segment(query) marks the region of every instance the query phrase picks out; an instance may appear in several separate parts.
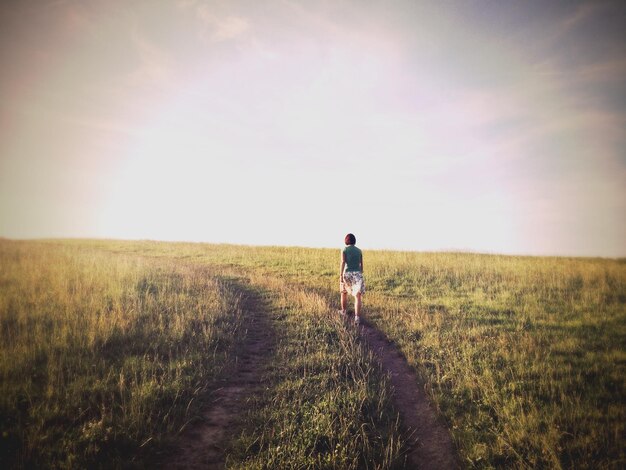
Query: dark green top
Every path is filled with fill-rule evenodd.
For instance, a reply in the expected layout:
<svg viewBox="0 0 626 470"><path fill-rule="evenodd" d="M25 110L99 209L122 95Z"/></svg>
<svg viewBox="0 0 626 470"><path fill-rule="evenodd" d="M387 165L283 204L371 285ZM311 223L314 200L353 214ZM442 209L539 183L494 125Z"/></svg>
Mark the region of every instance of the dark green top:
<svg viewBox="0 0 626 470"><path fill-rule="evenodd" d="M345 256L346 265L345 272L360 272L361 270L362 253L360 249L353 245L349 245L344 248L342 252Z"/></svg>

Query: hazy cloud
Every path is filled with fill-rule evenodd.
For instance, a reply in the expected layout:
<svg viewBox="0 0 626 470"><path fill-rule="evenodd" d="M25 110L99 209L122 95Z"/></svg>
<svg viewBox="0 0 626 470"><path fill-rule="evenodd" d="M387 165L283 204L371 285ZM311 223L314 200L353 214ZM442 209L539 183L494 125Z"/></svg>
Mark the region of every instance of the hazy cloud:
<svg viewBox="0 0 626 470"><path fill-rule="evenodd" d="M177 6L183 11L192 12L200 25L199 32L199 37L204 41L211 43L217 43L230 40L244 36L250 29L250 23L248 19L238 15L230 14L227 10L230 3L214 2L207 2L192 0L183 0L177 2Z"/></svg>
<svg viewBox="0 0 626 470"><path fill-rule="evenodd" d="M389 2L336 2L184 0L131 2L95 0L91 2L3 2L0 6L0 57L5 67L0 67L0 236L88 235L92 236L170 238L253 243L304 244L290 226L310 226L312 214L325 214L305 240L310 244L334 246L336 233L361 230L367 246L425 249L458 248L517 253L626 255L626 136L624 8L620 2L488 2L397 0ZM340 210L342 193L357 187L361 201L348 216ZM237 239L251 221L265 228L255 239ZM388 237L404 230L408 246Z"/></svg>
<svg viewBox="0 0 626 470"><path fill-rule="evenodd" d="M243 18L235 16L218 17L209 5L201 4L196 7L197 16L209 29L209 37L215 41L222 41L235 38L245 33L249 28L249 24L247 20Z"/></svg>
<svg viewBox="0 0 626 470"><path fill-rule="evenodd" d="M173 69L169 55L162 49L158 47L144 35L140 33L137 29L133 29L130 34L130 39L138 58L138 64L136 68L132 73L130 77L130 82L134 85L144 85L150 83L161 85L165 85L170 84L173 78Z"/></svg>
<svg viewBox="0 0 626 470"><path fill-rule="evenodd" d="M606 9L606 8L609 3L605 1L594 1L590 2L582 2L575 6L575 7L571 13L563 18L560 23L557 24L555 28L555 36L558 37L571 31L586 21L590 18Z"/></svg>

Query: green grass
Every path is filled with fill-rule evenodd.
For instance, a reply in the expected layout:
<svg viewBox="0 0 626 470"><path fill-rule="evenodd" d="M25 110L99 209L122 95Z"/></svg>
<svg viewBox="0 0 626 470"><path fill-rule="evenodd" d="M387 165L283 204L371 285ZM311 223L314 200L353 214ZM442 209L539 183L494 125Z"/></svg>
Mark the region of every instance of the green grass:
<svg viewBox="0 0 626 470"><path fill-rule="evenodd" d="M426 382L432 397L449 424L463 460L469 468L500 467L529 468L620 468L625 464L626 420L626 263L621 260L502 256L448 253L411 253L365 250L365 268L368 287L365 315L393 339ZM154 243L144 247L155 256L187 256L203 262L237 265L332 295L337 291L339 251L273 247L245 247L185 244L169 245Z"/></svg>
<svg viewBox="0 0 626 470"><path fill-rule="evenodd" d="M179 429L197 414L205 394L232 366L246 334L245 312L240 307L240 288L252 289L267 297L270 317L278 336L274 355L268 357L268 371L262 380L267 389L241 410L247 425L233 445L229 466L245 468L304 468L312 465L325 468L390 468L400 460L400 440L395 414L390 410L386 379L351 330L328 318L328 302L318 295L225 263L199 262L182 253L154 250L152 244L106 244L99 249L84 242L5 242L0 242L0 318L2 359L0 363L0 463L4 467L150 467L153 454L171 444Z"/></svg>
<svg viewBox="0 0 626 470"><path fill-rule="evenodd" d="M626 265L618 261L582 259L521 258L467 255L442 255L434 258L414 256L407 267L390 272L390 267L383 267L372 275L376 283L394 277L397 284L395 291L377 293L369 298L372 315L383 329L400 345L405 354L431 385L433 397L448 420L468 466L499 466L529 468L617 468L624 465L626 373Z"/></svg>
<svg viewBox="0 0 626 470"><path fill-rule="evenodd" d="M274 365L267 373L268 390L247 409L249 425L238 440L228 462L235 467L261 467L268 462L297 466L359 466L370 458L379 468L399 464L398 437L384 379L353 333L324 316L324 311L337 306L339 250L147 242L79 241L23 243L0 242L0 319L2 326L2 455L17 455L25 462L84 462L103 452L113 456L136 451L144 440L172 434L185 415L186 401L193 396L193 384L208 383L219 373L218 356L227 362L239 323L232 293L215 273L227 271L249 279L269 297L278 334ZM463 461L468 468L623 468L626 448L626 263L622 260L519 257L446 253L412 253L365 250L365 315L396 343L424 380L431 397L449 425ZM188 341L198 315L202 315L208 336ZM214 353L208 357L196 352L206 343ZM172 403L172 413L163 419L164 403ZM125 392L131 383L145 394ZM163 326L168 321L178 326L172 332ZM186 361L204 361L199 368ZM349 375L356 370L364 370L361 376ZM137 396L150 398L140 405ZM197 308L204 302L212 308Z"/></svg>
<svg viewBox="0 0 626 470"><path fill-rule="evenodd" d="M229 353L236 344L242 321L235 294L204 268L165 261L144 260L133 257L97 253L72 245L59 246L3 241L0 245L0 428L1 434L0 461L3 467L85 467L105 459L108 467L140 458L140 449L148 451L165 436L170 435L182 425L188 408L194 409L195 401L228 364Z"/></svg>
<svg viewBox="0 0 626 470"><path fill-rule="evenodd" d="M272 306L277 340L275 355L263 380L267 384L265 392L253 399L245 420L249 424L235 444L235 450L229 459L229 468L333 468L342 469L399 467L402 462L400 433L398 429L397 416L390 407L387 377L361 342L355 329L347 325L336 315L330 315L328 299L315 292L287 283L272 277L253 275L252 282L264 289Z"/></svg>

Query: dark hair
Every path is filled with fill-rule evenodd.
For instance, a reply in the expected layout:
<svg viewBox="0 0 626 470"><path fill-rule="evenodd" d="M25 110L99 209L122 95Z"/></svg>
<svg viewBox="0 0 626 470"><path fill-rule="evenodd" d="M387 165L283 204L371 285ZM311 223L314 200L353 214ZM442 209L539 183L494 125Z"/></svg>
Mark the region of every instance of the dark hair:
<svg viewBox="0 0 626 470"><path fill-rule="evenodd" d="M346 235L344 241L346 245L355 245L356 241L356 237L351 233L350 233Z"/></svg>

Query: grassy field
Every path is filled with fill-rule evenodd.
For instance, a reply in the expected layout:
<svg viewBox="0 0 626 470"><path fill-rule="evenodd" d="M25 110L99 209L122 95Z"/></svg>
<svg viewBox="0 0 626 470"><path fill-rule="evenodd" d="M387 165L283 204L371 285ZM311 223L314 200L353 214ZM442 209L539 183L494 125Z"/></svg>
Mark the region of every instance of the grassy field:
<svg viewBox="0 0 626 470"><path fill-rule="evenodd" d="M304 286L286 282L281 278L254 272L249 276L250 283L265 292L273 309L274 329L277 339L276 350L263 381L269 385L264 393L254 398L245 418L249 424L235 444L235 448L227 463L231 468L335 468L339 469L362 468L400 468L402 464L401 445L402 439L395 414L390 406L387 379L369 352L359 340L358 332L336 315L329 316L329 298Z"/></svg>
<svg viewBox="0 0 626 470"><path fill-rule="evenodd" d="M204 396L229 372L246 337L245 312L239 307L243 287L267 299L268 315L276 334L276 344L264 380L268 387L241 413L247 425L233 445L227 461L230 467L253 468L301 468L309 466L344 468L390 468L400 461L400 435L388 401L386 378L363 348L353 330L328 319L328 307L323 298L312 292L221 263L198 262L184 254L169 251L175 246L159 245L165 251L153 251L153 245L109 244L102 246L80 242L0 242L0 379L0 467L92 468L97 467L150 467L156 453L171 444L180 429L197 415Z"/></svg>
<svg viewBox="0 0 626 470"><path fill-rule="evenodd" d="M208 270L199 266L188 267L170 260L155 260L83 250L77 246L11 242L0 242L0 348L0 424L2 428L1 461L9 466L62 467L81 467L104 458L112 463L140 457L139 449L161 436L171 434L182 425L185 412L228 364L227 358L237 342L242 320L236 296Z"/></svg>
<svg viewBox="0 0 626 470"><path fill-rule="evenodd" d="M132 460L141 467L145 453L171 438L196 408L203 393L228 368L238 341L245 341L237 291L228 280L234 277L267 297L277 342L266 377L268 388L245 409L247 426L233 445L228 462L231 467L296 466L388 468L402 465L401 443L384 376L355 333L327 315L337 304L339 250L144 242L89 241L1 242L0 247L0 320L1 327L0 458L16 465L45 464L60 467L87 464L105 454L110 461ZM409 253L365 250L365 317L392 338L425 382L431 396L450 427L463 462L468 468L622 468L626 463L626 261L618 260L517 257L446 253Z"/></svg>

